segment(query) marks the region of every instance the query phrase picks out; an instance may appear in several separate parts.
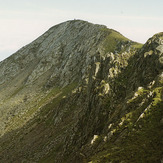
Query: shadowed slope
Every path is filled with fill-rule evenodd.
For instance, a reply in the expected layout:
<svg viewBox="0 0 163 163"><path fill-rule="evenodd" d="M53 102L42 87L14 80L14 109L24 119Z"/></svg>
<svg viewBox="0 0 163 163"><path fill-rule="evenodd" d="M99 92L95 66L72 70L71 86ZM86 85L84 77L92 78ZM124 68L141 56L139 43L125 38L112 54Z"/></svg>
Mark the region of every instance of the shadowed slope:
<svg viewBox="0 0 163 163"><path fill-rule="evenodd" d="M161 148L162 150L161 138L162 110L162 33L158 34L148 40L146 44L141 48L141 45L126 38L117 32L100 25L96 25L78 20L66 22L53 27L47 32L36 40L22 49L6 60L2 62L0 71L2 80L0 87L1 92L0 97L3 99L0 106L1 116L1 134L3 134L0 140L0 162L86 162L90 161L97 162L118 162L123 161L127 162L154 161L159 161L161 158ZM140 157L140 153L143 153L143 157ZM139 146L142 148L138 153ZM153 131L158 134L153 135ZM136 140L134 144L132 140ZM153 153L152 157L149 156Z"/></svg>

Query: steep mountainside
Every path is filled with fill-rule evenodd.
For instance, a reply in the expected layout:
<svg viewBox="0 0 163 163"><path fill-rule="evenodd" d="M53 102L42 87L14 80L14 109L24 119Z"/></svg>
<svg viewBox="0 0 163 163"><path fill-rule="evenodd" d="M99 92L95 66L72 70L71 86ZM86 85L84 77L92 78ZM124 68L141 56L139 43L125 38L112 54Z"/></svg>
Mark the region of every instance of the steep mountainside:
<svg viewBox="0 0 163 163"><path fill-rule="evenodd" d="M126 38L116 31L109 29L105 26L92 24L81 20L68 21L53 27L40 37L28 45L27 45L5 60L0 65L0 162L24 163L35 162L45 163L56 162L66 163L95 162L159 162L163 161L163 108L163 86L163 33L156 34L143 45L132 41Z"/></svg>

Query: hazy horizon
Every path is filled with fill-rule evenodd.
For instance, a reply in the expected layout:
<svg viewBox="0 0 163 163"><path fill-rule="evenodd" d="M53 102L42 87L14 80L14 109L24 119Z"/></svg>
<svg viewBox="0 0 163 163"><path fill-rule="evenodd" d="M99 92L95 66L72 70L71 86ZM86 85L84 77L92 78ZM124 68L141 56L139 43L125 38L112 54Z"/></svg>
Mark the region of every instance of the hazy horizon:
<svg viewBox="0 0 163 163"><path fill-rule="evenodd" d="M68 1L62 0L58 1L54 0L27 0L29 1L21 0L17 0L13 1L7 0L4 1L0 0L1 4L0 9L1 28L0 33L0 61L1 61L14 53L22 47L28 44L34 40L45 32L54 25L64 22L68 20L79 19L91 22L92 23L105 25L109 28L116 30L128 38L136 42L145 43L147 39L151 37L156 33L163 31L163 13L162 11L163 1L159 0L152 1L150 0L140 0L134 1L126 0L122 1L118 0L113 1L109 0L104 0L100 1L94 0L88 0L78 1L72 0Z"/></svg>

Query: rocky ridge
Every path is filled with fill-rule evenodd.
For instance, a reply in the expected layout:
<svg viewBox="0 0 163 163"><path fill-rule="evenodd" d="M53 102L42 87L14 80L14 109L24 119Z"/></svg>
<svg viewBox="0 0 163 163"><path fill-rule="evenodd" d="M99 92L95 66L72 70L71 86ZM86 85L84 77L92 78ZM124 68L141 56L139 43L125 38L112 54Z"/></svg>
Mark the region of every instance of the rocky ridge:
<svg viewBox="0 0 163 163"><path fill-rule="evenodd" d="M163 64L163 33L156 34L143 45L134 42L126 38L119 33L102 25L96 25L80 20L76 20L63 23L53 27L40 37L28 45L24 47L7 59L0 63L0 96L1 100L0 107L0 158L1 162L90 162L118 162L122 161L127 162L159 162L162 158L162 114L162 92L163 76L162 72Z"/></svg>

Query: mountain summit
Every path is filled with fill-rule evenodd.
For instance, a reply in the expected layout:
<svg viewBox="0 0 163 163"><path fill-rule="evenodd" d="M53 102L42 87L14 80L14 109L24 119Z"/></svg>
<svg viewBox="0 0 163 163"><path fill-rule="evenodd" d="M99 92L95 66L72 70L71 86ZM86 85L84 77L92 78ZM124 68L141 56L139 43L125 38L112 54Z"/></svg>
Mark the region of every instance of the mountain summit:
<svg viewBox="0 0 163 163"><path fill-rule="evenodd" d="M159 33L150 38L144 45L134 42L125 37L118 32L105 26L93 24L80 20L75 20L62 23L51 28L41 36L31 43L22 48L5 60L0 63L0 162L25 162L49 162L63 162L67 163L98 162L159 162L163 159L162 155L163 147L162 141L163 109L163 91L162 87L163 81L163 33Z"/></svg>

